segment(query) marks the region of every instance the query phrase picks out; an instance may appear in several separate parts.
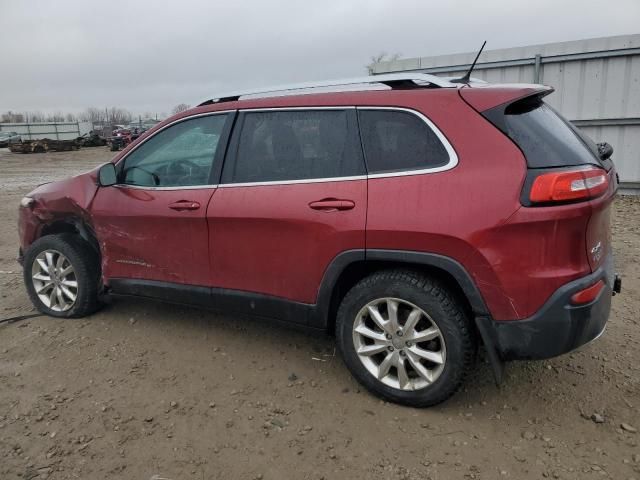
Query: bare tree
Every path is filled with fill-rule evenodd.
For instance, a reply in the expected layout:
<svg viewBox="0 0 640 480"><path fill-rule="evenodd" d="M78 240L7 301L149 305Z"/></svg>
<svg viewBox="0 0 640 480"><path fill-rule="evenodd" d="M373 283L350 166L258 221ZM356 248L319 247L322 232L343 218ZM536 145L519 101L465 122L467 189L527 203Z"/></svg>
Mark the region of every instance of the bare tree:
<svg viewBox="0 0 640 480"><path fill-rule="evenodd" d="M89 122L93 124L102 122L104 115L105 111L101 109L94 107L88 107L80 116L80 120Z"/></svg>
<svg viewBox="0 0 640 480"><path fill-rule="evenodd" d="M190 107L191 109L190 105L182 103L177 105L171 110L172 115L174 115L178 113L180 113L189 109Z"/></svg>
<svg viewBox="0 0 640 480"><path fill-rule="evenodd" d="M107 122L114 124L127 124L131 121L132 115L128 110L117 107L112 107L105 110L107 118Z"/></svg>
<svg viewBox="0 0 640 480"><path fill-rule="evenodd" d="M35 112L27 112L25 121L28 122L45 122L46 120L44 113L37 111Z"/></svg>
<svg viewBox="0 0 640 480"><path fill-rule="evenodd" d="M389 55L387 52L382 52L378 54L370 57L370 63L365 66L369 75L373 75L374 71L373 71L375 64L380 62L393 61L397 60L401 57L401 53L394 53Z"/></svg>
<svg viewBox="0 0 640 480"><path fill-rule="evenodd" d="M24 122L24 114L10 111L5 112L7 113L2 113L0 116L0 123L20 123Z"/></svg>
<svg viewBox="0 0 640 480"><path fill-rule="evenodd" d="M66 119L63 113L58 111L59 112L55 112L52 114L47 115L46 120L48 122L62 122Z"/></svg>

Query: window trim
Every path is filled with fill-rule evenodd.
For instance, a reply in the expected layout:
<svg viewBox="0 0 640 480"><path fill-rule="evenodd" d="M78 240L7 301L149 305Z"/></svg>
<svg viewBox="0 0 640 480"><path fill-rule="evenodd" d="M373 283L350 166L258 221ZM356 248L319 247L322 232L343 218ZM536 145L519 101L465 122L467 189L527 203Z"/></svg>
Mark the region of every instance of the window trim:
<svg viewBox="0 0 640 480"><path fill-rule="evenodd" d="M224 188L303 184L338 182L382 178L419 175L442 172L452 169L458 165L458 157L453 147L446 137L430 119L420 112L406 107L380 106L332 106L320 107L316 106L274 107L260 108L238 109L238 113L249 112L290 111L303 110L307 111L320 110L346 110L350 109L361 110L383 110L407 112L416 116L424 122L434 133L443 145L449 157L449 161L443 165L436 167L380 173L367 173L363 175L352 176L305 179L255 182L231 183L223 183L221 179L217 187ZM227 155L225 162L235 162L235 158L230 159ZM358 135L362 134L358 125Z"/></svg>
<svg viewBox="0 0 640 480"><path fill-rule="evenodd" d="M231 119L228 119L223 129L220 140L224 142L223 149L225 153L228 145L229 140L237 112L237 109L225 110L195 114L177 119L161 127L143 140L115 162L115 166L121 168L128 157L140 147L158 134L166 129L179 123L201 117L225 114L231 114ZM144 190L170 191L179 190L209 189L216 188L220 185L211 183L200 185L178 186L149 186L133 185L122 183L118 183L112 186L119 188L126 188ZM214 162L219 155L221 155L219 172L215 172L215 175L219 178L222 168L224 153L218 154L218 148L212 160L212 167L210 175L210 181L214 173Z"/></svg>
<svg viewBox="0 0 640 480"><path fill-rule="evenodd" d="M442 172L455 168L458 163L458 157L454 148L438 127L424 114L411 108L387 106L361 106L348 105L344 106L307 106L273 107L223 110L192 115L178 119L160 128L133 148L116 162L116 166L125 161L128 156L147 141L167 128L183 121L205 116L231 113L233 117L225 139L225 151L224 158L220 165L220 169L217 175L219 182L205 185L172 187L154 187L120 184L113 185L118 188L127 188L147 190L189 190L196 189L246 187L337 182L419 175ZM226 152L230 147L232 132L235 128L235 122L239 113L252 112L315 110L350 110L348 109L363 110L403 111L414 115L427 124L444 146L449 156L448 163L437 167L380 173L367 173L363 175L292 180L234 183L222 183L221 174L225 163L230 161L235 162L235 158L230 159ZM360 129L358 125L358 133L360 136Z"/></svg>
<svg viewBox="0 0 640 480"><path fill-rule="evenodd" d="M252 182L224 183L221 175L218 187L221 188L244 187L259 186L282 185L300 184L321 183L363 180L367 178L366 173L362 175L331 177L319 177L306 179L290 180L279 180ZM259 112L314 111L355 111L357 107L352 105L345 106L302 106L280 107L271 107L240 109L238 112L238 118L244 120L239 114ZM237 153L242 125L238 126L236 123L236 128L241 128L231 136L229 143L229 150L231 154L225 157L225 164L228 162L235 164L237 160ZM357 118L354 118L354 124L359 144L360 140L359 128L357 124ZM366 172L366 164L363 153L362 158L364 170Z"/></svg>
<svg viewBox="0 0 640 480"><path fill-rule="evenodd" d="M422 113L413 109L401 107L371 107L366 106L362 107L357 107L358 111L362 110L371 111L397 111L404 112L415 115L425 123L433 132L444 147L449 157L448 162L441 166L427 168L403 170L391 172L373 173L368 173L367 177L371 179L393 177L418 175L442 172L455 168L458 163L458 156L453 147L446 137L432 121ZM365 153L365 161L366 159L366 150Z"/></svg>

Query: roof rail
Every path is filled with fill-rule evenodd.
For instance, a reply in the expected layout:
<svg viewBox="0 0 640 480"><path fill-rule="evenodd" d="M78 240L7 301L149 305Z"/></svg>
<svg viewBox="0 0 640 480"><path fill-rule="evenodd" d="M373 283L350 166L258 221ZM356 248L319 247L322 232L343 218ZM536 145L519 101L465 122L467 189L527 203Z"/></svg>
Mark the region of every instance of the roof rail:
<svg viewBox="0 0 640 480"><path fill-rule="evenodd" d="M200 104L199 106L222 102L235 101L241 97L302 90L365 84L363 85L383 84L392 88L402 89L426 87L456 87L456 85L444 78L429 74L410 72L405 73L395 73L354 78L303 83L287 85L267 87L260 89L229 93L217 96Z"/></svg>

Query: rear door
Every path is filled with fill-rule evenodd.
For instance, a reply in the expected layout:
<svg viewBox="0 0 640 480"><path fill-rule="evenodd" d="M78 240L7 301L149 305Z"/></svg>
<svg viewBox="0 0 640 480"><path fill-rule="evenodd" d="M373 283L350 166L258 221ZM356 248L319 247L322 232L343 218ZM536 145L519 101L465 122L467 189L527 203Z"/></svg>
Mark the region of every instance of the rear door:
<svg viewBox="0 0 640 480"><path fill-rule="evenodd" d="M331 260L345 250L364 249L367 202L367 185L364 163L358 136L355 108L323 108L319 109L274 109L246 111L239 114L226 158L220 186L207 211L212 268L211 286L264 294L304 303L315 303L322 276Z"/></svg>

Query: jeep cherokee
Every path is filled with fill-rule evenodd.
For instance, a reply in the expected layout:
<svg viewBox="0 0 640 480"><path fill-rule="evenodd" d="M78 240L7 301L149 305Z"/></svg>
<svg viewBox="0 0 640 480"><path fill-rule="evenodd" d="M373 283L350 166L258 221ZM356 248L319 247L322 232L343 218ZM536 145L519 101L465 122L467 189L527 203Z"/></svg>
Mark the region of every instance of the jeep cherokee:
<svg viewBox="0 0 640 480"><path fill-rule="evenodd" d="M163 121L98 169L66 180L42 185L22 199L20 211L20 256L29 297L40 311L55 317L81 317L96 311L104 294L134 295L293 322L334 334L344 361L358 381L384 399L412 406L430 406L446 400L460 387L473 362L478 344L483 344L499 380L504 360L550 358L581 346L604 332L613 293L621 288L613 269L610 235L610 207L618 185L609 147L602 150L543 101L553 88L540 85L492 85L472 81L463 85L426 74L394 74L314 85L341 91L319 93L309 85L221 96Z"/></svg>

